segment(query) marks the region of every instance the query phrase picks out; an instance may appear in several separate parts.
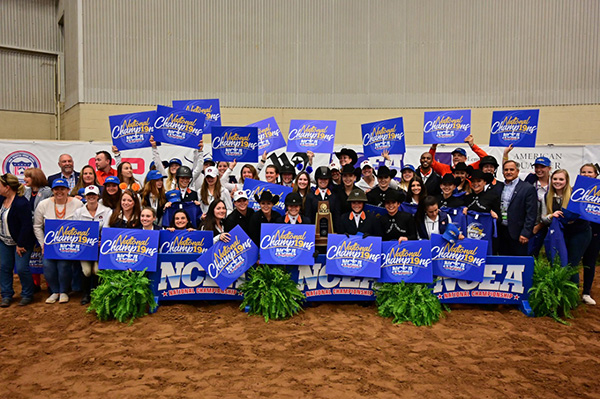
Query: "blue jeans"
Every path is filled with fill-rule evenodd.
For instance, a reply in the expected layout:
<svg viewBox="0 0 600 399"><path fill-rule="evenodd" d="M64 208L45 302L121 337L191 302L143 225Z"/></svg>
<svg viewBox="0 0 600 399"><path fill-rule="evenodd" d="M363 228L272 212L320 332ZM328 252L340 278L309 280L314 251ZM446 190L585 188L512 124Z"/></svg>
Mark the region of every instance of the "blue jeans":
<svg viewBox="0 0 600 399"><path fill-rule="evenodd" d="M72 261L66 260L49 260L44 257L43 260L45 278L52 292L57 294L62 293L69 293L72 275Z"/></svg>
<svg viewBox="0 0 600 399"><path fill-rule="evenodd" d="M23 256L16 255L16 246L9 246L0 241L0 286L2 298L12 298L15 293L13 287L13 272L15 265L22 287L21 298L32 298L34 293L34 287L33 278L29 267L29 263L32 249L27 250Z"/></svg>

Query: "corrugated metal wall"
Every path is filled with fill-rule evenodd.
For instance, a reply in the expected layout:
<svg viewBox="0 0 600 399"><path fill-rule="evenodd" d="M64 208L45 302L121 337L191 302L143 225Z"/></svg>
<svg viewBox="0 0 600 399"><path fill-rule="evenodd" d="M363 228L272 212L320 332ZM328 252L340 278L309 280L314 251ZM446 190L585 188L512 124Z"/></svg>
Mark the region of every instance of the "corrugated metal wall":
<svg viewBox="0 0 600 399"><path fill-rule="evenodd" d="M48 51L57 53L62 52L62 43L60 39L60 31L56 17L56 0L2 0L0 3L0 14L2 23L0 23L0 42L4 45L16 47L22 47L30 49Z"/></svg>

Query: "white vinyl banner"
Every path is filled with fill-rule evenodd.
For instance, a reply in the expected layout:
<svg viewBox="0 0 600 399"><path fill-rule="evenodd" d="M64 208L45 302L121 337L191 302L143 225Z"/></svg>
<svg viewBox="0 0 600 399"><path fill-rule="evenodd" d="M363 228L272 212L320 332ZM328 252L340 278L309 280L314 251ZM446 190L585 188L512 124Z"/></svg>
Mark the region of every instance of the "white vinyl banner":
<svg viewBox="0 0 600 399"><path fill-rule="evenodd" d="M48 175L59 172L58 159L61 154L69 154L73 157L76 171L86 164L95 165L94 159L96 152L104 150L111 152L111 142L54 141L18 141L0 140L0 158L2 162L2 173L13 173L22 179L24 169L32 167L39 167ZM587 162L598 162L600 146L545 146L533 148L514 148L510 154L510 159L516 160L520 165L522 179L533 170L533 161L540 156L548 157L552 162L552 169L567 169L572 178L577 174L581 165ZM152 160L151 148L136 149L121 152L122 160L131 163L137 179L142 182ZM192 167L193 150L165 144L159 147L161 159L166 160L173 158L180 158L184 165ZM420 155L430 148L420 144L419 146L407 146L406 154L392 156L393 166L399 168L403 163L418 166ZM437 153L449 162L450 158L449 153L456 147L466 148L469 157L468 162L478 161L478 157L465 145L455 145L438 146ZM315 154L313 168L330 163L330 157L335 159L335 155L323 154ZM484 150L495 157L501 163L503 148L482 146ZM335 145L335 152L344 147L353 149L359 154L359 162L364 159L361 145ZM285 157L294 164L300 164L306 161L300 154L285 153ZM283 148L274 152L275 156L282 160L284 152ZM371 163L376 166L379 162L383 162L383 158L370 158ZM234 176L238 177L242 165L238 165L234 171ZM267 164L272 163L271 154ZM497 175L502 180L500 170ZM211 153L209 149L205 154Z"/></svg>

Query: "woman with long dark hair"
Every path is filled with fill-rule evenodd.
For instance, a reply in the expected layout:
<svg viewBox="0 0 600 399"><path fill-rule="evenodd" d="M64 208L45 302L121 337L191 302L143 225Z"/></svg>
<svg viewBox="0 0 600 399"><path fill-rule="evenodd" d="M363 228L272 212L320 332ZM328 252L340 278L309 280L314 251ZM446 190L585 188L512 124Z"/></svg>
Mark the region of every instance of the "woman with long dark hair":
<svg viewBox="0 0 600 399"><path fill-rule="evenodd" d="M82 169L77 182L73 189L71 190L70 195L80 200L85 196L80 194L80 190L93 185L99 187L100 187L96 175L95 171L93 167L89 165L85 165Z"/></svg>
<svg viewBox="0 0 600 399"><path fill-rule="evenodd" d="M108 221L108 227L125 228L141 228L140 218L141 208L138 195L132 189L125 189L123 192L119 203Z"/></svg>
<svg viewBox="0 0 600 399"><path fill-rule="evenodd" d="M122 192L119 186L120 182L118 178L114 176L108 176L104 182L104 189L101 196L100 203L114 211L117 207L120 202Z"/></svg>
<svg viewBox="0 0 600 399"><path fill-rule="evenodd" d="M227 209L224 201L220 200L215 200L210 205L205 219L202 226L202 230L207 231L213 231L213 244L219 241L228 242L230 241L230 234L225 231L224 221L227 215Z"/></svg>

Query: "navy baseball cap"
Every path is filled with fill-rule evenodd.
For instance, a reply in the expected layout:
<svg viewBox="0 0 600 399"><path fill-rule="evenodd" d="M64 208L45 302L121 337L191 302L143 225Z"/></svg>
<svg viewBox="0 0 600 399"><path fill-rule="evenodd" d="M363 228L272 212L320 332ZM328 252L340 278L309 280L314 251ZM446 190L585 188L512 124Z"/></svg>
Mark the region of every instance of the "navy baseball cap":
<svg viewBox="0 0 600 399"><path fill-rule="evenodd" d="M174 164L178 164L176 165L182 166L182 161L180 159L176 158L173 158L169 160L169 165Z"/></svg>
<svg viewBox="0 0 600 399"><path fill-rule="evenodd" d="M467 155L467 153L465 149L461 148L456 148L451 152L452 156L454 153L458 153L466 157Z"/></svg>
<svg viewBox="0 0 600 399"><path fill-rule="evenodd" d="M551 162L549 158L545 157L539 157L535 159L534 165L540 165L545 167L549 167L551 166Z"/></svg>
<svg viewBox="0 0 600 399"><path fill-rule="evenodd" d="M66 180L61 178L60 178L53 180L52 186L51 188L53 189L59 187L69 188L69 186Z"/></svg>
<svg viewBox="0 0 600 399"><path fill-rule="evenodd" d="M148 181L155 180L159 180L165 178L158 170L152 170L150 171L149 171L146 177L147 182Z"/></svg>
<svg viewBox="0 0 600 399"><path fill-rule="evenodd" d="M115 176L109 176L105 179L104 184L105 185L110 184L110 183L119 185L120 184L120 180Z"/></svg>
<svg viewBox="0 0 600 399"><path fill-rule="evenodd" d="M401 172L403 172L405 170L410 170L414 172L415 172L415 167L413 165L409 164L406 164L402 167Z"/></svg>

